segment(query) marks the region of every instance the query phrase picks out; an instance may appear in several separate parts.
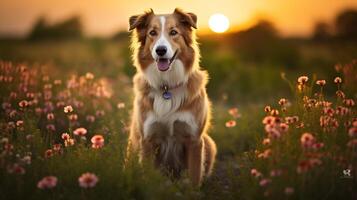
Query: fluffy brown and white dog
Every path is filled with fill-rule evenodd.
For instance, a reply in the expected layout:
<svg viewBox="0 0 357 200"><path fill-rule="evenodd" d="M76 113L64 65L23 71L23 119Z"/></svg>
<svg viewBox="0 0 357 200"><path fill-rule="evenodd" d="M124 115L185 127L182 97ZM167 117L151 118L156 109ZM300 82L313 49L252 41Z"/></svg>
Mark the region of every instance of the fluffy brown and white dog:
<svg viewBox="0 0 357 200"><path fill-rule="evenodd" d="M174 177L179 177L182 170L187 170L193 185L200 185L204 176L209 176L212 170L216 154L216 146L213 140L206 134L210 123L210 103L205 89L208 77L206 71L201 70L199 66L199 53L194 30L197 26L197 16L192 13L186 13L179 9L175 9L174 13L158 15L151 10L143 14L129 17L130 31L133 30L132 39L133 59L137 72L133 79L135 96L131 128L128 145L128 153L137 152L141 161L147 158L153 158L155 165Z"/></svg>

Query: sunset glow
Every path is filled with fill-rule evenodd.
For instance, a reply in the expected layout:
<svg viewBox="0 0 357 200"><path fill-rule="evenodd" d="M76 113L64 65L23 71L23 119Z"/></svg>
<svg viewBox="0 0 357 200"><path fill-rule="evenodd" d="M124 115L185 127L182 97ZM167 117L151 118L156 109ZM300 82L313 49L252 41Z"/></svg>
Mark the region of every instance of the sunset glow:
<svg viewBox="0 0 357 200"><path fill-rule="evenodd" d="M221 14L213 14L209 19L209 26L211 30L217 33L222 33L226 31L229 27L229 20L225 15Z"/></svg>
<svg viewBox="0 0 357 200"><path fill-rule="evenodd" d="M0 1L0 35L5 33L22 36L29 32L33 24L39 16L43 15L51 22L61 20L73 15L77 15L81 16L84 26L85 33L88 35L109 36L120 30L127 30L128 22L128 18L132 15L141 13L145 10L151 8L157 13L172 13L176 6L186 11L195 13L198 17L198 28L199 33L208 32L209 26L208 22L211 15L218 12L223 13L229 19L230 25L229 31L245 29L254 24L258 19L262 18L270 20L276 25L283 35L307 35L311 33L314 23L320 20L332 22L334 16L339 12L347 8L357 8L357 0L332 0L327 3L322 0L310 1L306 0L296 1L272 0L265 1L261 0L254 0L250 1L240 0L225 0L213 1L199 0L193 1L187 0L183 0L175 2L159 0L146 1L142 0L133 0L129 2L122 0L106 0L102 1L98 0L76 1L68 0L56 1L34 0L14 0L10 1Z"/></svg>

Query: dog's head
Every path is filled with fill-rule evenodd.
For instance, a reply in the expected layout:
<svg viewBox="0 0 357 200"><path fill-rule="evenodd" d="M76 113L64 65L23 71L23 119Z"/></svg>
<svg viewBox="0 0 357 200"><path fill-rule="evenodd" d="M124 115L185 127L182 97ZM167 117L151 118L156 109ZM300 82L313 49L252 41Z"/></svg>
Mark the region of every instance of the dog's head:
<svg viewBox="0 0 357 200"><path fill-rule="evenodd" d="M192 13L186 13L179 9L175 9L173 13L158 15L151 10L143 14L130 17L129 22L130 26L129 30L134 32L133 38L134 56L134 60L136 63L137 67L144 71L148 68L154 66L156 67L157 73L166 73L175 70L176 64L180 62L186 72L189 72L193 67L197 54L196 42L194 38L195 36L192 30L197 28L197 16Z"/></svg>

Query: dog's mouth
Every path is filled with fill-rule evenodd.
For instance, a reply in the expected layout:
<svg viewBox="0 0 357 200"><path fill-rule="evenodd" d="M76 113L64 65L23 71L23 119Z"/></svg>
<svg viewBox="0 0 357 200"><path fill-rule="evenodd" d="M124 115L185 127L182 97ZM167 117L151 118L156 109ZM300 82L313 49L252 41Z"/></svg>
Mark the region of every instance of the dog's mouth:
<svg viewBox="0 0 357 200"><path fill-rule="evenodd" d="M165 58L159 58L156 60L158 69L161 71L167 71L177 56L178 50L176 50L174 54L171 59Z"/></svg>

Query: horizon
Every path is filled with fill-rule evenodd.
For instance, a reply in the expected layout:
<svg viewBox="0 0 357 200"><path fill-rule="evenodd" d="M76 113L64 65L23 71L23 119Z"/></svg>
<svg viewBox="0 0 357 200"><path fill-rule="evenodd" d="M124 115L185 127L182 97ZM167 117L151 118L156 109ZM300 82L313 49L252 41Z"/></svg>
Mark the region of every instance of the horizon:
<svg viewBox="0 0 357 200"><path fill-rule="evenodd" d="M63 20L71 16L77 15L81 17L84 29L84 35L91 37L106 37L111 36L121 31L126 31L128 26L128 18L132 15L141 13L149 8L153 8L156 13L169 13L173 11L175 7L181 7L184 11L192 12L198 15L198 34L205 35L203 34L214 33L208 29L208 20L211 15L217 13L221 13L227 16L231 24L228 32L240 31L248 28L252 26L261 19L265 19L271 21L282 36L287 37L299 36L304 37L311 35L315 23L321 21L331 24L336 15L340 12L347 9L357 9L357 1L347 0L335 0L327 4L320 0L312 2L305 0L298 2L288 2L281 0L271 0L269 1L257 0L249 2L228 0L213 1L204 9L200 9L206 1L200 0L193 2L186 0L178 1L177 6L172 7L170 2L165 2L158 0L154 0L149 3L138 0L134 0L129 4L125 4L123 0L108 0L102 1L94 0L74 2L68 0L52 2L40 0L29 0L30 7L19 0L13 0L12 2L0 2L0 35L5 36L20 37L24 37L28 34L36 20L41 16L45 16L51 23ZM18 13L14 16L14 10ZM302 9L304 12L303 16L301 13Z"/></svg>

